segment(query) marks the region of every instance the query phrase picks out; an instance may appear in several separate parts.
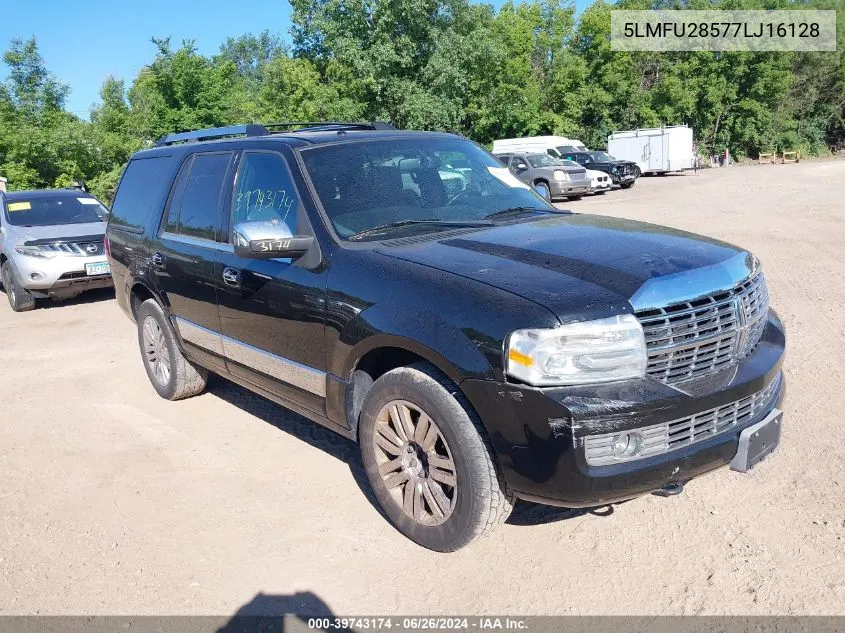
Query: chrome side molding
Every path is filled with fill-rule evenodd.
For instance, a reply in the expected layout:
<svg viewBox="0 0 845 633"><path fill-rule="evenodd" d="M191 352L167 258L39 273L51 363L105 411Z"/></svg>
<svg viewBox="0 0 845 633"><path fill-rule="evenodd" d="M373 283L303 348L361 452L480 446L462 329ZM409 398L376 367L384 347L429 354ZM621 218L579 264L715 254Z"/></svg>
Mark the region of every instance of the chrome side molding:
<svg viewBox="0 0 845 633"><path fill-rule="evenodd" d="M180 317L171 317L183 340L196 346L261 373L319 396L326 397L326 384L327 374L321 371L223 335Z"/></svg>

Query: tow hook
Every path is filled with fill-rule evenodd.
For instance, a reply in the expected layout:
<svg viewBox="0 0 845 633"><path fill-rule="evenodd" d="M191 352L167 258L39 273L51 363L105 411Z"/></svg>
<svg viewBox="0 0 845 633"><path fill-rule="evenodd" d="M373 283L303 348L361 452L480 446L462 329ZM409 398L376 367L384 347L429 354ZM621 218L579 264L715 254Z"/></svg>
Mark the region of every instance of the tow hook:
<svg viewBox="0 0 845 633"><path fill-rule="evenodd" d="M663 497L668 497L677 495L683 492L684 484L680 482L669 482L662 488L653 492L652 494Z"/></svg>

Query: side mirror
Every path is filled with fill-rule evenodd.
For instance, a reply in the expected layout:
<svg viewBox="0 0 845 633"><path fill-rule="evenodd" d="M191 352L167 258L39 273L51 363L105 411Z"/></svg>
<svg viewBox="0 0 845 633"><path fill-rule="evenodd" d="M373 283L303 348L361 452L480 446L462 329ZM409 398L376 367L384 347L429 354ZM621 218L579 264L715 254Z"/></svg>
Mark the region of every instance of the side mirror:
<svg viewBox="0 0 845 633"><path fill-rule="evenodd" d="M237 224L234 228L234 245L235 254L241 257L253 259L295 258L303 256L309 250L315 239L310 236L293 236L285 224L277 222L263 221L251 221Z"/></svg>
<svg viewBox="0 0 845 633"><path fill-rule="evenodd" d="M520 171L523 170L527 169L527 165L523 162L520 162L515 165L516 170Z"/></svg>

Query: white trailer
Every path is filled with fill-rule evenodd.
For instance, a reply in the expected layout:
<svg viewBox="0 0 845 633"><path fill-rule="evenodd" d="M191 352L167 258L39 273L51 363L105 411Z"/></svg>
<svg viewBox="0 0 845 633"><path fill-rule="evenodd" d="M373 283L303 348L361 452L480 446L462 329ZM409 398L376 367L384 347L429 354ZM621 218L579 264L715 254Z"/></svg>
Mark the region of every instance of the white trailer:
<svg viewBox="0 0 845 633"><path fill-rule="evenodd" d="M624 131L617 131L608 136L608 153L618 159L636 162L642 173L663 173L671 171L679 171L693 168L695 159L693 145L693 130L684 125Z"/></svg>

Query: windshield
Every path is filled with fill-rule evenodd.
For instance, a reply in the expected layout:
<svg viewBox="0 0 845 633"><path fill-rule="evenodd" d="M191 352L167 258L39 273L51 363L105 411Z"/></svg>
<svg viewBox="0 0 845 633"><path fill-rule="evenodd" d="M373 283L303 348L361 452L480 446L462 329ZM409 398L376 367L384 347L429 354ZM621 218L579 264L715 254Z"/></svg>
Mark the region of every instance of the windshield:
<svg viewBox="0 0 845 633"><path fill-rule="evenodd" d="M548 213L556 210L494 158L473 143L464 139L444 136L386 139L314 147L302 151L303 161L322 205L337 234L345 239L379 239L382 233L375 231L370 235L357 235L375 228L393 225L391 234L403 232L427 232L447 229L456 224L478 222L498 213L497 219L506 217L505 211Z"/></svg>
<svg viewBox="0 0 845 633"><path fill-rule="evenodd" d="M535 168L544 167L552 167L561 165L561 161L547 154L534 154L526 157L531 166Z"/></svg>
<svg viewBox="0 0 845 633"><path fill-rule="evenodd" d="M605 152L599 151L589 153L594 161L598 162L617 161L614 157Z"/></svg>
<svg viewBox="0 0 845 633"><path fill-rule="evenodd" d="M11 195L6 200L6 218L9 224L19 226L47 226L104 222L108 214L107 209L94 197L76 192L62 192L49 195L40 195L29 197L25 195Z"/></svg>

